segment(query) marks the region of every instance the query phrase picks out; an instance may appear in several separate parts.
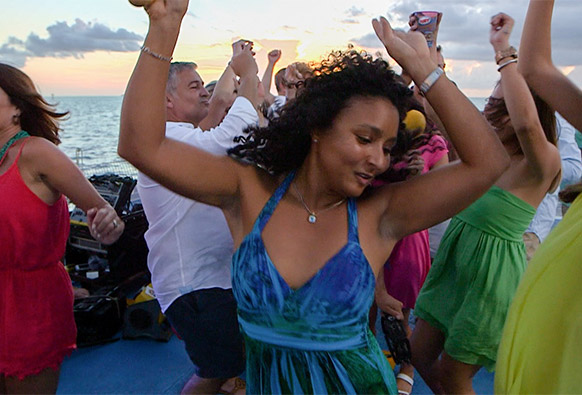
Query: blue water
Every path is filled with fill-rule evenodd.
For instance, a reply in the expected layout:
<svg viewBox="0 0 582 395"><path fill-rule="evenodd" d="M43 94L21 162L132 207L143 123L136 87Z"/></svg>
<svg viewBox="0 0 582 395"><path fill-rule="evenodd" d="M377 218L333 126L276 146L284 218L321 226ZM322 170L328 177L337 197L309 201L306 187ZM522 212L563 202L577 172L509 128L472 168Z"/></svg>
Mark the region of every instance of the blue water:
<svg viewBox="0 0 582 395"><path fill-rule="evenodd" d="M122 98L121 96L79 96L77 97L59 97L51 98L50 101L56 103L59 111L70 111L69 118L61 123L62 129L60 136L62 142L59 147L84 170L87 175L110 171L122 173L133 173L134 170L117 155L117 146Z"/></svg>
<svg viewBox="0 0 582 395"><path fill-rule="evenodd" d="M119 123L122 100L122 96L77 96L73 97L60 97L50 98L49 102L56 103L59 111L70 111L70 118L62 123L61 142L60 148L72 159L77 162L84 172L88 175L104 173L110 171L123 174L134 174L135 170L119 158L116 152L119 130ZM485 103L485 98L471 98L472 102L481 110Z"/></svg>

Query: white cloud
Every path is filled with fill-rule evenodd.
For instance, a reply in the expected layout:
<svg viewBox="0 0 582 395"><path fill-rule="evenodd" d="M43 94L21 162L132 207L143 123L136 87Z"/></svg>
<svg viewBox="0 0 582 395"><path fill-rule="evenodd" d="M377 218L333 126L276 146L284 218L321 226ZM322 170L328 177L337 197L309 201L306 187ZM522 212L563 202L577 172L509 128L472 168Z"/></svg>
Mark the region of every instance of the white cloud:
<svg viewBox="0 0 582 395"><path fill-rule="evenodd" d="M58 22L47 27L48 37L43 38L33 32L24 41L11 36L0 48L0 56L23 67L29 57L55 57L59 58L66 57L82 58L85 53L100 51L125 52L137 51L140 47L139 43L144 37L122 28L114 30L98 22L86 22L77 18L71 26L66 22Z"/></svg>

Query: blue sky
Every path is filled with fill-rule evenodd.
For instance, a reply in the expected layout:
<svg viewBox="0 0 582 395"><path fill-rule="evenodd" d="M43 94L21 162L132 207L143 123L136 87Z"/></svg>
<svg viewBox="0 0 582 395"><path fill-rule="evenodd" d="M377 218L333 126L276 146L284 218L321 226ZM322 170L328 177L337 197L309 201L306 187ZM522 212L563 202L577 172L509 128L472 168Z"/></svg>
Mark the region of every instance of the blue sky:
<svg viewBox="0 0 582 395"><path fill-rule="evenodd" d="M295 60L317 60L333 49L343 49L350 43L373 52L385 52L373 33L370 20L384 14L395 26L406 27L409 12L417 10L438 10L444 14L439 37L447 61L448 75L470 96L487 96L498 77L493 60L493 53L488 41L489 18L500 10L516 18L516 25L510 41L517 47L527 7L528 0L482 0L370 1L337 0L333 2L319 2L296 0L292 2L255 0L239 1L230 0L204 1L191 1L174 57L178 60L195 61L203 78L208 81L217 78L230 56L230 42L242 37L256 42L257 60L261 74L266 62L266 53L273 48L283 49L283 56L277 67L282 67ZM144 11L133 7L126 0L59 0L51 2L44 0L21 0L5 5L0 30L0 61L20 67L31 76L45 95L122 95L147 30L147 17ZM554 16L553 41L554 60L578 85L582 85L582 53L579 48L582 30L579 18L582 13L582 0L557 0Z"/></svg>

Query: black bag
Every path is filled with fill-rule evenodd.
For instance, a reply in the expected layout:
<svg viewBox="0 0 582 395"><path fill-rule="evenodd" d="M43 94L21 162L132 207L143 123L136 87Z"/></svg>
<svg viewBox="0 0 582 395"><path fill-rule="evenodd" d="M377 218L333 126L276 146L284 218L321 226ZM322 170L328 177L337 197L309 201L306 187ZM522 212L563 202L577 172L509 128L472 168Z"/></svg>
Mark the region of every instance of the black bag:
<svg viewBox="0 0 582 395"><path fill-rule="evenodd" d="M410 344L402 322L393 316L386 313L382 313L381 322L382 329L390 352L396 364L400 364L404 362L410 364L411 362L411 357Z"/></svg>
<svg viewBox="0 0 582 395"><path fill-rule="evenodd" d="M118 298L107 295L98 295L74 300L74 315L77 328L77 343L78 347L85 347L119 340L119 337L115 337L121 328L123 314L122 307Z"/></svg>

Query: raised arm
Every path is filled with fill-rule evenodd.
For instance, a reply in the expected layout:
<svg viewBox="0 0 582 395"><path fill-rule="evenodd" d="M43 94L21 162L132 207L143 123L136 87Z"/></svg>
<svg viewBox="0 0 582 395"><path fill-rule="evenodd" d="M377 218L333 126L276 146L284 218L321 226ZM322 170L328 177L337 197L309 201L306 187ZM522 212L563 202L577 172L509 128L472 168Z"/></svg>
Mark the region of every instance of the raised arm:
<svg viewBox="0 0 582 395"><path fill-rule="evenodd" d="M273 49L268 54L268 64L265 70L263 75L262 82L265 92L265 100L269 105L273 104L275 97L270 93L273 77L274 67L281 57L281 50L277 49Z"/></svg>
<svg viewBox="0 0 582 395"><path fill-rule="evenodd" d="M520 55L519 70L524 76L527 82L536 92L542 98L578 130L582 130L582 91L559 70L552 62L551 43L551 24L554 0L530 0L520 44Z"/></svg>
<svg viewBox="0 0 582 395"><path fill-rule="evenodd" d="M386 18L373 21L375 31L386 47L389 53L411 76L416 84L425 90L425 96L445 126L453 144L457 149L460 160L403 183L388 186L388 192L380 191L379 196L389 196L382 219L391 224L387 230L395 238L426 228L454 215L469 205L489 188L508 166L508 157L499 140L484 118L471 102L443 75L435 80L427 77L433 77L441 70L431 58L425 39L420 33L414 32L405 33L393 31Z"/></svg>
<svg viewBox="0 0 582 395"><path fill-rule="evenodd" d="M223 73L217 82L212 96L210 100L208 115L202 120L198 126L202 130L206 131L217 126L221 123L237 96L237 88L238 82L236 81L237 75L232 67L232 63L236 57L244 51L249 46L252 53L253 42L246 40L238 40L232 44L233 53L230 61ZM252 103L255 107L260 103Z"/></svg>
<svg viewBox="0 0 582 395"><path fill-rule="evenodd" d="M209 105L208 114L198 125L199 129L206 131L220 124L236 97L236 76L229 64L228 64L216 84Z"/></svg>
<svg viewBox="0 0 582 395"><path fill-rule="evenodd" d="M167 0L153 2L147 9L150 20L149 30L144 45L149 52L142 51L127 87L122 106L120 136L118 147L119 154L147 175L175 192L196 200L223 207L237 198L239 189L239 170L241 166L227 157L217 157L190 146L165 137L165 87L168 75L170 57L173 52L179 32L182 19L187 9L188 0ZM244 56L248 64L254 62L249 48ZM252 88L245 88L245 97L253 99ZM240 80L249 80L253 77L244 75ZM247 67L246 71L252 73L252 68Z"/></svg>
<svg viewBox="0 0 582 395"><path fill-rule="evenodd" d="M496 57L499 65L498 69L501 75L500 86L510 119L525 157L527 165L530 170L530 174L541 182L549 179L550 183L554 178L560 166L559 154L556 147L547 140L539 118L535 103L528 86L517 68L517 60L510 56L501 55ZM515 21L509 16L503 13L498 13L491 18L490 41L496 54L502 54L510 48L509 40Z"/></svg>

